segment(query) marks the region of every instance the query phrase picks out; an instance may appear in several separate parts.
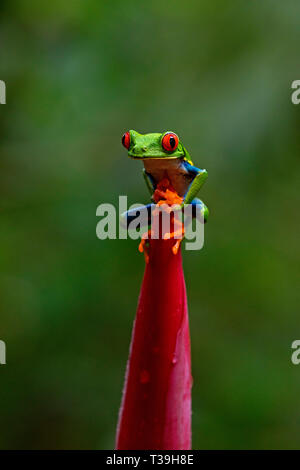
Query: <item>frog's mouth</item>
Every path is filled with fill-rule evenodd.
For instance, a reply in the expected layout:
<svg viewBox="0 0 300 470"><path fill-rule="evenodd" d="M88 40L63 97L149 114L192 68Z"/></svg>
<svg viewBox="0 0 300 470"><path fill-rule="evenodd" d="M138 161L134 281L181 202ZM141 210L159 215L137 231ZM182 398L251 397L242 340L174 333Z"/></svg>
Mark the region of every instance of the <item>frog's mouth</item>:
<svg viewBox="0 0 300 470"><path fill-rule="evenodd" d="M159 156L151 155L144 155L138 156L128 152L128 156L132 159L141 160L146 160L150 159L163 160L179 159L183 157L181 156L175 155L165 156L157 155Z"/></svg>

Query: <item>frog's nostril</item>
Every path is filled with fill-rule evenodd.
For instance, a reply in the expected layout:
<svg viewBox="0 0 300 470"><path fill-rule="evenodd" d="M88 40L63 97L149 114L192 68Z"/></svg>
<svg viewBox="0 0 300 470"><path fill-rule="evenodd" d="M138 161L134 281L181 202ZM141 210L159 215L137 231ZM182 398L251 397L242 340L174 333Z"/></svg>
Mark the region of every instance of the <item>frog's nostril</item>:
<svg viewBox="0 0 300 470"><path fill-rule="evenodd" d="M136 144L132 146L131 151L137 155L138 155L147 151L147 147L145 146L140 146Z"/></svg>

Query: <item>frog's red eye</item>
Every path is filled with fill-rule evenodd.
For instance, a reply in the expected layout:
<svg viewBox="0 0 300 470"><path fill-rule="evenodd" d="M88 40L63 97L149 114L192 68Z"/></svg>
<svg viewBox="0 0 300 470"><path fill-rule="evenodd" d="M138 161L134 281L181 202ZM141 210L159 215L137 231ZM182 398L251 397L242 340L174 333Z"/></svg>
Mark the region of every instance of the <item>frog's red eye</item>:
<svg viewBox="0 0 300 470"><path fill-rule="evenodd" d="M166 132L162 139L162 146L166 151L171 152L175 151L177 149L179 140L177 135L175 133L171 132Z"/></svg>
<svg viewBox="0 0 300 470"><path fill-rule="evenodd" d="M131 133L127 132L123 134L122 139L122 143L125 148L129 149L130 145L130 134Z"/></svg>

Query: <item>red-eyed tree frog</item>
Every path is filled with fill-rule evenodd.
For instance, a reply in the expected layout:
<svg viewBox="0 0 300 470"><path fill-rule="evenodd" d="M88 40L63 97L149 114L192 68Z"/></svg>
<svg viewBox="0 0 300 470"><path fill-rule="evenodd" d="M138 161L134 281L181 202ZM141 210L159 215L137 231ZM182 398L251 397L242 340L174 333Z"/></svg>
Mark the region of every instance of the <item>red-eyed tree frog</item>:
<svg viewBox="0 0 300 470"><path fill-rule="evenodd" d="M128 151L128 157L135 159L142 160L144 165L143 174L145 182L152 197L157 186L164 178L167 178L176 192L183 200L182 205L192 204L194 208L199 207L206 223L209 213L208 209L202 201L195 197L205 181L208 175L206 169L200 169L193 165L190 155L177 136L174 132L169 131L162 133L157 133L141 134L131 129L122 136L122 144ZM129 223L131 219L130 210L127 214L127 222Z"/></svg>

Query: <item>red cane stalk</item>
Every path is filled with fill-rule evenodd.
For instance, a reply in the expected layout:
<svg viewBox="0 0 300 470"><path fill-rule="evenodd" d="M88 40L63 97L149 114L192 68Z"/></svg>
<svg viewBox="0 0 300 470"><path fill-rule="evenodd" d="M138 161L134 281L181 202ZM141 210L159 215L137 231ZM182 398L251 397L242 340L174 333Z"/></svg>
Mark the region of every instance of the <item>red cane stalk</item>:
<svg viewBox="0 0 300 470"><path fill-rule="evenodd" d="M119 416L116 441L116 449L129 450L147 449L152 450L189 450L191 446L191 388L192 384L190 350L190 341L186 292L182 263L181 251L179 243L174 255L174 241L172 235L170 239L149 239L146 259L147 261L133 331L122 401ZM174 203L174 194L167 194L162 183L157 190L163 190L160 195L154 193L154 199L164 197L163 202ZM174 189L169 187L169 192L174 193ZM145 250L145 242L142 246Z"/></svg>

